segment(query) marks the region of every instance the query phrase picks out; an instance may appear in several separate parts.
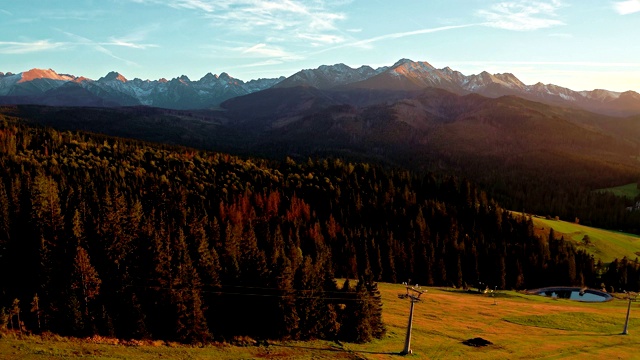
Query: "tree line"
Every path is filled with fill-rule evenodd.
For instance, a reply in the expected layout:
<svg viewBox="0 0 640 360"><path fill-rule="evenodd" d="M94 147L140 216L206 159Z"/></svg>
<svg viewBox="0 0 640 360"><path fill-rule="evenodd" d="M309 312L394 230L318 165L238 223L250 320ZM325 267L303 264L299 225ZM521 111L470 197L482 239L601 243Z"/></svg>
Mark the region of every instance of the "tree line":
<svg viewBox="0 0 640 360"><path fill-rule="evenodd" d="M531 218L506 211L468 180L333 159L271 161L80 133L24 125L9 118L0 121L0 272L0 300L6 325L36 331L48 331L77 336L96 334L126 338L147 338L199 342L243 336L302 339L318 338L362 342L383 336L382 305L376 281L399 282L410 280L421 284L463 287L481 282L506 290L570 284L594 286L607 278L608 268L561 239L535 237Z"/></svg>

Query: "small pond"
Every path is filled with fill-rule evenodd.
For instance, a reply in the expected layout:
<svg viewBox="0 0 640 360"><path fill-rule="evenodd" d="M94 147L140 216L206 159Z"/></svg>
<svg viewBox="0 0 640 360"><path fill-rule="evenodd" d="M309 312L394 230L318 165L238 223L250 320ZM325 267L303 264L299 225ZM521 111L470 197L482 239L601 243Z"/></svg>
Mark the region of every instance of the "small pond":
<svg viewBox="0 0 640 360"><path fill-rule="evenodd" d="M564 299L587 302L604 302L613 299L611 295L602 291L591 289L585 289L577 287L549 287L531 291L531 293L558 299Z"/></svg>

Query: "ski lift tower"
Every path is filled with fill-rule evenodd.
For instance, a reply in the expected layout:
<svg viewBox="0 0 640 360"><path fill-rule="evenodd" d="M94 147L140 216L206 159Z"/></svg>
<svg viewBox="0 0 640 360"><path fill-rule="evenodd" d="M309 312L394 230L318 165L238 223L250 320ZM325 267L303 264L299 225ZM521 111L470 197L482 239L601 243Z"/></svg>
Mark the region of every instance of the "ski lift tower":
<svg viewBox="0 0 640 360"><path fill-rule="evenodd" d="M410 347L411 340L412 324L415 303L421 301L419 297L427 291L425 290L420 290L419 285L411 286L405 282L403 284L406 288L406 294L398 294L398 297L402 299L410 299L410 310L406 336L405 341L404 349L401 353L401 355L405 355L412 354L412 351Z"/></svg>
<svg viewBox="0 0 640 360"><path fill-rule="evenodd" d="M624 291L627 295L628 302L628 306L625 323L622 334L620 335L628 335L628 327L630 315L631 305L632 301L636 301L637 300L638 294L634 292L630 292Z"/></svg>

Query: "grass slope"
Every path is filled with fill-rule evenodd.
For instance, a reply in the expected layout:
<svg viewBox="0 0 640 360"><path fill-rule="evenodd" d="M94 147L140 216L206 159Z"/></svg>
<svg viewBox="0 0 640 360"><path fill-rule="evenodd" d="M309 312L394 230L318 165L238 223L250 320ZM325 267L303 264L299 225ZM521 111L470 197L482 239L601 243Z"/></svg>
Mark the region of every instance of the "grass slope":
<svg viewBox="0 0 640 360"><path fill-rule="evenodd" d="M637 303L633 304L629 336L621 336L627 305L626 301L616 299L610 302L597 304L582 303L566 300L558 300L508 291L499 293L495 299L488 296L447 289L429 289L415 309L412 343L415 358L444 359L553 359L557 358L580 359L596 359L605 358L628 359L637 358L637 349L640 344L640 310ZM379 284L384 304L384 319L389 333L385 338L366 344L340 344L324 341L294 342L272 342L268 345L239 347L226 345L208 346L202 348L173 345L141 346L129 346L121 344L93 343L81 340L61 339L44 339L36 336L20 340L7 335L0 342L0 359L26 358L53 359L88 357L96 359L185 359L399 359L397 353L403 349L409 302L396 296L404 291L401 285ZM462 341L479 336L494 343L486 347L476 348L463 345Z"/></svg>
<svg viewBox="0 0 640 360"><path fill-rule="evenodd" d="M625 256L632 260L640 255L640 236L612 231L595 228L569 222L534 217L533 219L536 232L541 235L548 235L550 227L554 229L556 237L564 236L565 240L571 240L579 247L594 255L595 259L600 259L607 264L616 258L620 259ZM585 246L582 240L585 235L588 235L592 245Z"/></svg>
<svg viewBox="0 0 640 360"><path fill-rule="evenodd" d="M633 200L640 195L640 190L637 185L637 183L633 183L625 185L610 188L606 188L597 190L595 191L602 192L610 192L617 196L624 197L628 198Z"/></svg>

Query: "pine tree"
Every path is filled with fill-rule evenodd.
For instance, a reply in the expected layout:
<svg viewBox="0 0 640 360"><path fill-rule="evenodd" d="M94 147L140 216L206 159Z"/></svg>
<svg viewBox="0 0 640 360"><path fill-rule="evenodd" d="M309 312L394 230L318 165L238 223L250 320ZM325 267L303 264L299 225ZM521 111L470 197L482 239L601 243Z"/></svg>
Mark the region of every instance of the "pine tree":
<svg viewBox="0 0 640 360"><path fill-rule="evenodd" d="M207 342L211 337L203 309L204 305L201 298L201 281L191 259L182 229L179 229L177 236L175 236L172 243L171 270L172 274L171 295L173 304L175 308L175 330L177 339L181 341L190 342Z"/></svg>
<svg viewBox="0 0 640 360"><path fill-rule="evenodd" d="M20 300L16 298L17 299L14 299L12 304L11 313L12 318L15 316L17 319L17 325L16 325L20 333L22 333L23 329L22 323L20 319L20 311L21 313L20 306ZM12 326L14 329L16 328Z"/></svg>
<svg viewBox="0 0 640 360"><path fill-rule="evenodd" d="M89 255L83 247L79 246L77 248L72 276L72 289L80 292L83 305L83 312L86 317L89 313L89 302L99 295L100 291L101 280L97 272L90 261Z"/></svg>
<svg viewBox="0 0 640 360"><path fill-rule="evenodd" d="M353 293L353 296L346 305L345 314L341 328L341 338L346 341L360 343L371 341L373 337L373 332L371 320L371 306L369 293L362 279L357 284Z"/></svg>
<svg viewBox="0 0 640 360"><path fill-rule="evenodd" d="M37 321L37 328L39 332L41 329L41 316L40 303L39 305L40 300L37 293L34 296L31 304L32 306L30 311L35 314Z"/></svg>

